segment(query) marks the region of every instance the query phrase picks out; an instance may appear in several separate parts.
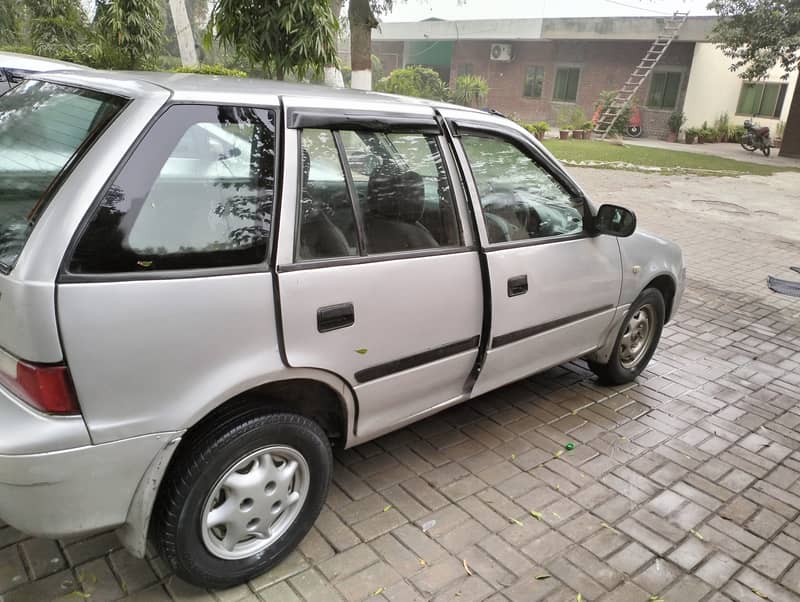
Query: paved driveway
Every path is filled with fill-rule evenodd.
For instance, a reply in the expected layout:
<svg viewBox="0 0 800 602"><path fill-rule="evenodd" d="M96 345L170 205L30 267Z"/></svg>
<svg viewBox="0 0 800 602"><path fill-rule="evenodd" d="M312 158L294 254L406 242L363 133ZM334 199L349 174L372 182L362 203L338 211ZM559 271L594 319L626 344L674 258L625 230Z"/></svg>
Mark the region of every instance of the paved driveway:
<svg viewBox="0 0 800 602"><path fill-rule="evenodd" d="M328 505L300 550L273 571L240 588L211 594L192 588L171 577L158 557L141 562L128 557L110 532L80 541L54 542L26 539L8 526L0 531L0 601L113 600L130 593L129 602L175 600L394 600L647 601L800 600L800 336L800 300L775 295L765 288L767 274L798 278L787 266L800 264L800 229L796 218L800 173L764 178L677 178L607 171L575 170L579 179L595 197L626 204L638 211L640 225L681 242L689 260L689 287L676 320L668 327L651 367L633 387L600 388L581 362L566 365L492 393L361 447L340 453ZM573 451L563 451L569 440L577 445Z"/></svg>

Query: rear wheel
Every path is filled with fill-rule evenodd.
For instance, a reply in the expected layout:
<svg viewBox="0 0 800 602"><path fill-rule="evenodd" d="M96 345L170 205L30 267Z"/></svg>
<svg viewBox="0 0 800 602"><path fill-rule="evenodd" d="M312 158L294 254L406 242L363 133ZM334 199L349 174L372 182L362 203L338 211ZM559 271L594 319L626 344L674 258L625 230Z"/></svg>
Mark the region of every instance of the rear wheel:
<svg viewBox="0 0 800 602"><path fill-rule="evenodd" d="M761 149L765 157L766 156L770 156L770 152L771 150L769 145L763 145Z"/></svg>
<svg viewBox="0 0 800 602"><path fill-rule="evenodd" d="M293 414L266 414L231 418L188 437L169 469L160 493L153 525L161 553L180 577L198 586L210 588L227 588L247 581L271 568L292 551L313 525L324 503L332 474L332 452L326 435L313 420Z"/></svg>
<svg viewBox="0 0 800 602"><path fill-rule="evenodd" d="M642 133L642 128L639 126L626 126L626 134L630 137L636 138L641 137Z"/></svg>
<svg viewBox="0 0 800 602"><path fill-rule="evenodd" d="M653 288L647 288L634 302L626 316L617 338L614 350L607 363L589 362L589 367L599 378L602 383L612 385L624 384L632 381L642 372L649 362L659 342L665 318L665 303L661 292Z"/></svg>

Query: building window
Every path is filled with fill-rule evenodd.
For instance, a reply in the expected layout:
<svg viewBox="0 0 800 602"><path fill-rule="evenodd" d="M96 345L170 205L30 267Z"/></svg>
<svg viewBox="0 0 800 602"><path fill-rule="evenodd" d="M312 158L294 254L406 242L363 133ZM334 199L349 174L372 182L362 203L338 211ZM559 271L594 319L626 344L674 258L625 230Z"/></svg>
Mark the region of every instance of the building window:
<svg viewBox="0 0 800 602"><path fill-rule="evenodd" d="M542 94L544 78L544 68L539 66L528 66L526 72L523 94L524 97L533 98L541 98Z"/></svg>
<svg viewBox="0 0 800 602"><path fill-rule="evenodd" d="M567 67L565 68L559 68L556 73L554 89L553 99L557 101L570 102L575 102L577 98L577 93L580 74L580 68L574 67Z"/></svg>
<svg viewBox="0 0 800 602"><path fill-rule="evenodd" d="M781 114L787 90L787 84L777 83L743 83L737 107L738 114L779 118Z"/></svg>
<svg viewBox="0 0 800 602"><path fill-rule="evenodd" d="M466 75L473 75L473 65L470 63L463 63L458 66L457 75L459 77Z"/></svg>
<svg viewBox="0 0 800 602"><path fill-rule="evenodd" d="M682 76L682 72L655 72L652 77L647 105L649 107L657 109L673 109L676 107Z"/></svg>

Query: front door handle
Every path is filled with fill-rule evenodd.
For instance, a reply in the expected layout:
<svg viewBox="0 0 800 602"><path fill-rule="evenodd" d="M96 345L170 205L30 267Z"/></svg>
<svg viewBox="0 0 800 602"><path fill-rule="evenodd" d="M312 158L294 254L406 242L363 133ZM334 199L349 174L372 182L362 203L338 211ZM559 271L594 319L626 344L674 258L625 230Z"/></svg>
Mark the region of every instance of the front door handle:
<svg viewBox="0 0 800 602"><path fill-rule="evenodd" d="M527 275L518 275L520 276L515 276L508 279L507 287L508 297L520 296L528 292L528 286Z"/></svg>
<svg viewBox="0 0 800 602"><path fill-rule="evenodd" d="M319 332L322 333L348 327L354 324L355 320L354 315L354 307L352 303L345 303L322 307L317 310L317 327Z"/></svg>

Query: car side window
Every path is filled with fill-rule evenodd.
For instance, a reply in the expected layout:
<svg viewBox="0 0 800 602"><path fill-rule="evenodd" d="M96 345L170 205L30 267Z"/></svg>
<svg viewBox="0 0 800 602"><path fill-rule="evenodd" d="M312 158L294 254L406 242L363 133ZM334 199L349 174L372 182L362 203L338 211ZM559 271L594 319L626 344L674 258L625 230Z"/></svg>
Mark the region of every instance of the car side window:
<svg viewBox="0 0 800 602"><path fill-rule="evenodd" d="M102 197L100 204L74 252L69 268L72 273L110 273L226 267L258 264L266 259L274 194L275 152L275 120L274 111L233 106L176 105L167 110L150 129L128 159Z"/></svg>
<svg viewBox="0 0 800 602"><path fill-rule="evenodd" d="M358 255L357 230L353 208L348 192L345 176L332 131L318 129L304 129L301 134L302 177L299 198L298 234L295 254L297 260L324 259Z"/></svg>
<svg viewBox="0 0 800 602"><path fill-rule="evenodd" d="M478 190L489 242L496 243L551 237L575 235L583 230L583 201L573 196L528 154L509 141L495 137L472 134L465 134L460 139L469 161L474 180Z"/></svg>
<svg viewBox="0 0 800 602"><path fill-rule="evenodd" d="M363 216L367 254L374 254L453 247L462 244L453 196L443 159L435 136L418 133L359 132L342 132L343 138L357 136L365 148L357 150L355 145L344 144L347 164L351 172L358 197L357 208Z"/></svg>

